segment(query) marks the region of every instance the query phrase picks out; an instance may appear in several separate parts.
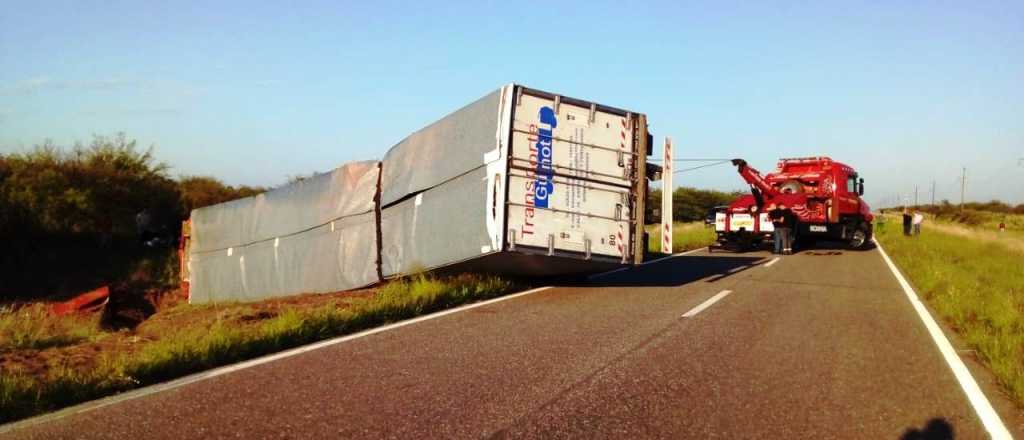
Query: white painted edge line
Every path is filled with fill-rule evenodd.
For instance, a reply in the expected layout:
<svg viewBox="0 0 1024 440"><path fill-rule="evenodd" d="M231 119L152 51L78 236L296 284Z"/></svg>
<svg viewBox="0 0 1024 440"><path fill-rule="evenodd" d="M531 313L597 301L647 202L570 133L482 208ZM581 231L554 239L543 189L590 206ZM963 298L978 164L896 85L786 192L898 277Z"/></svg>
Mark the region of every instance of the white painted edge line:
<svg viewBox="0 0 1024 440"><path fill-rule="evenodd" d="M699 305L695 307L681 316L683 318L690 318L698 314L731 293L731 290L723 290Z"/></svg>
<svg viewBox="0 0 1024 440"><path fill-rule="evenodd" d="M190 375L163 383L151 385L104 398L83 403L54 412L7 424L0 426L0 434L59 419L72 415L86 412L122 402L185 386L194 383L268 363L383 332L504 301L551 289L556 286L545 286L529 290L430 314L348 335L326 340L241 362Z"/></svg>
<svg viewBox="0 0 1024 440"><path fill-rule="evenodd" d="M706 247L702 247L688 251L664 256L648 261L641 263L640 266L643 266L663 261L680 256L691 254L708 249ZM588 276L587 279L591 280L603 277L612 274L628 270L637 267L635 266L627 266L618 268L609 271Z"/></svg>
<svg viewBox="0 0 1024 440"><path fill-rule="evenodd" d="M765 268L770 267L774 264L780 260L780 257L776 257L762 266L767 267Z"/></svg>
<svg viewBox="0 0 1024 440"><path fill-rule="evenodd" d="M590 280L596 279L605 276L612 274L617 273L628 270L633 267L627 266L608 271L588 276L587 279ZM664 259L664 258L657 260L658 261ZM666 257L667 259L671 257Z"/></svg>
<svg viewBox="0 0 1024 440"><path fill-rule="evenodd" d="M122 402L185 386L197 382L290 357L375 334L487 305L524 296L554 288L556 286L545 286L529 290L430 314L348 335L322 341L249 360L197 373L167 382L151 385L111 396L83 403L50 413L6 424L0 426L0 434L59 419L72 415L86 412ZM675 257L698 252L707 248L700 248L667 256L641 264L645 265ZM592 276L591 278L629 269L636 266L628 266Z"/></svg>
<svg viewBox="0 0 1024 440"><path fill-rule="evenodd" d="M949 366L978 416L992 439L1012 439L1011 435L996 412L943 332L910 285L902 275L876 239L875 243L881 255L894 275Z"/></svg>

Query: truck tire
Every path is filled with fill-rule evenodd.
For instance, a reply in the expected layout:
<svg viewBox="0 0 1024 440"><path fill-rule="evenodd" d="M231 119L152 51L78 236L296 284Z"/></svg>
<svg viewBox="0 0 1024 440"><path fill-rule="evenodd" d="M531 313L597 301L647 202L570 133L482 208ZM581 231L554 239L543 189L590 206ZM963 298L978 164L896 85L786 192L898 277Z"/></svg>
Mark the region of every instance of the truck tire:
<svg viewBox="0 0 1024 440"><path fill-rule="evenodd" d="M864 249L870 240L870 231L862 225L858 226L850 236L849 241L849 246L853 249Z"/></svg>

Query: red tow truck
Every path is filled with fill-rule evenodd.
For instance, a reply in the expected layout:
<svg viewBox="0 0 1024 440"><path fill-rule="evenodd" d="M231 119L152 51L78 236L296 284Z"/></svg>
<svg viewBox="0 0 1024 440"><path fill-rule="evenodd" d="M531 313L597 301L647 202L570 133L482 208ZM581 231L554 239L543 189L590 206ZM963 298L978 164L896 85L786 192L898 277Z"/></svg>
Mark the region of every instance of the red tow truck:
<svg viewBox="0 0 1024 440"><path fill-rule="evenodd" d="M819 239L845 241L853 248L863 248L871 241L873 216L868 205L861 197L864 193L864 181L852 167L826 157L782 158L774 172L763 175L740 158L732 161L740 175L750 185L751 194L743 196L715 214L715 226L718 238L718 247L751 248L772 237L773 229L767 215L766 206L783 204L792 211L797 220L795 236L798 245L809 246Z"/></svg>

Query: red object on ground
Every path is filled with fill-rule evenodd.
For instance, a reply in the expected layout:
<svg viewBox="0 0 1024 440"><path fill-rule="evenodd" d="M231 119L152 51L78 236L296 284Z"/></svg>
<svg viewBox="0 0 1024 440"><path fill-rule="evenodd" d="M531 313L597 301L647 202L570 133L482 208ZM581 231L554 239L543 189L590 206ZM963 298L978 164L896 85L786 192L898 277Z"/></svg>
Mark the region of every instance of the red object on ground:
<svg viewBox="0 0 1024 440"><path fill-rule="evenodd" d="M95 310L106 304L109 298L110 293L109 286L104 286L94 290L84 293L68 301L55 304L51 307L51 312L55 315L60 316L78 312Z"/></svg>

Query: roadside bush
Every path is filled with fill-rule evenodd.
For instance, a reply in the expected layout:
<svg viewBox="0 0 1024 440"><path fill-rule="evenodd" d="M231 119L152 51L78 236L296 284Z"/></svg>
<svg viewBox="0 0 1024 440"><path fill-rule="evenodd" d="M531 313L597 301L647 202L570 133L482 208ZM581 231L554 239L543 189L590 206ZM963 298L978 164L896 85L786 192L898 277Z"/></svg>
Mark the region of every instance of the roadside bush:
<svg viewBox="0 0 1024 440"><path fill-rule="evenodd" d="M44 297L61 297L117 281L141 270L152 270L151 278L167 286L177 276L177 266L173 248L144 249L136 243L136 215L145 209L152 215L151 229L172 241L180 234L180 224L192 209L261 193L262 188L228 186L213 177L187 176L175 181L169 174L170 167L154 157L152 148L140 149L136 141L120 133L113 136L95 136L89 144L76 143L72 148L62 148L49 140L24 153L0 154L0 235L6 248L0 255L0 301Z"/></svg>
<svg viewBox="0 0 1024 440"><path fill-rule="evenodd" d="M3 219L7 225L16 225L21 232L64 238L71 236L95 236L108 230L117 235L131 235L134 231L134 215L145 208L149 208L161 218L176 218L181 216L176 183L167 176L168 166L155 160L150 149L138 151L136 141L127 139L123 133L112 137L96 136L89 145L78 144L66 151L48 141L28 152L9 154L3 158L3 170L0 174L0 197L5 207L13 208L12 213Z"/></svg>
<svg viewBox="0 0 1024 440"><path fill-rule="evenodd" d="M976 202L965 203L962 210L959 204L953 204L947 200L942 200L939 204L927 205L907 206L911 210L918 210L933 215L935 219L944 220L969 226L986 228L994 230L999 223L1006 223L1008 227L1015 227L1020 221L1019 215L1024 213L1024 203L1015 207L998 200L994 200L982 203ZM901 212L902 207L885 208L881 212Z"/></svg>
<svg viewBox="0 0 1024 440"><path fill-rule="evenodd" d="M180 201L183 213L187 217L192 210L237 199L256 195L265 191L265 188L244 186L235 187L227 185L215 178L207 176L182 176L177 183L181 198Z"/></svg>
<svg viewBox="0 0 1024 440"><path fill-rule="evenodd" d="M680 222L702 221L709 210L717 206L727 205L746 193L738 191L730 192L683 187L674 189L673 196L673 220ZM662 190L658 189L651 192L648 209L660 210L662 196ZM651 221L660 222L660 215L656 215Z"/></svg>

